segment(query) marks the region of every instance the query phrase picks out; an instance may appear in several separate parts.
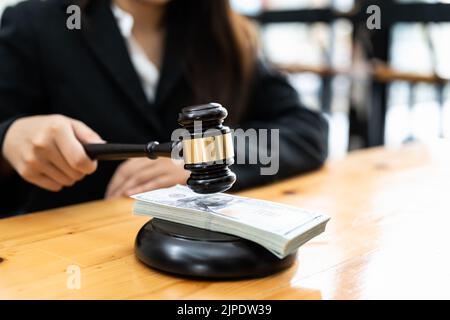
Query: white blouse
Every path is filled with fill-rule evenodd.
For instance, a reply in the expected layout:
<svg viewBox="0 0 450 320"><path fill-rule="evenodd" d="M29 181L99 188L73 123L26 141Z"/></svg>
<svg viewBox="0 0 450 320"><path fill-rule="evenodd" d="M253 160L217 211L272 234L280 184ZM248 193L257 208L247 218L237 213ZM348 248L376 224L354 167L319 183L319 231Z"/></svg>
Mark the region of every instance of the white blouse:
<svg viewBox="0 0 450 320"><path fill-rule="evenodd" d="M154 102L159 78L159 71L155 64L149 59L142 48L134 38L132 34L132 30L134 25L134 19L132 15L117 6L118 5L112 4L112 11L117 21L120 32L126 41L130 57L136 71L141 81L144 91L149 102Z"/></svg>

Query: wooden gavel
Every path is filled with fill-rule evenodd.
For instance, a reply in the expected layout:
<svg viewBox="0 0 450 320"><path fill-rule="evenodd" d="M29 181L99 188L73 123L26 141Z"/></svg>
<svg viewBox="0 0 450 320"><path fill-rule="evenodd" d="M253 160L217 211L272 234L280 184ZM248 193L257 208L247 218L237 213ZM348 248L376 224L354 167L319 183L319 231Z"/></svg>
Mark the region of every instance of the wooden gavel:
<svg viewBox="0 0 450 320"><path fill-rule="evenodd" d="M234 153L233 140L230 128L222 124L228 114L227 110L219 104L211 103L210 104L194 106L183 108L179 115L178 124L188 132L187 136L173 142L161 143L154 141L144 145L136 144L88 144L84 145L86 152L91 159L113 161L141 157L147 157L154 160L160 157L171 157L174 152L184 156L185 169L192 172L187 182L188 186L196 193L207 194L223 192L231 188L236 180L236 176L229 168L234 162ZM197 132L196 123L201 123L201 132Z"/></svg>

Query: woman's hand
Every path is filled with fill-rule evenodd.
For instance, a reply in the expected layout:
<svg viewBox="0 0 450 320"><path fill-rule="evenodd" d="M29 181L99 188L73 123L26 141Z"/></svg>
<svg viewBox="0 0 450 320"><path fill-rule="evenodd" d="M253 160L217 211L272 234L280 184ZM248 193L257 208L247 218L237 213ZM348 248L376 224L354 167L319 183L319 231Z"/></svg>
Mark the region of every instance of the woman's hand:
<svg viewBox="0 0 450 320"><path fill-rule="evenodd" d="M97 169L97 163L88 158L81 143L104 143L98 134L81 122L61 115L48 115L46 116L35 116L22 118L15 121L8 130L3 143L3 155L11 167L25 180L44 189L55 192L59 191L64 187L70 187L86 175L91 174Z"/></svg>
<svg viewBox="0 0 450 320"><path fill-rule="evenodd" d="M105 197L110 198L128 196L161 188L170 187L179 184L185 184L190 175L189 171L184 170L184 163L181 161L174 161L168 158L161 158L156 160L144 159L133 159L126 161L120 165L110 182Z"/></svg>

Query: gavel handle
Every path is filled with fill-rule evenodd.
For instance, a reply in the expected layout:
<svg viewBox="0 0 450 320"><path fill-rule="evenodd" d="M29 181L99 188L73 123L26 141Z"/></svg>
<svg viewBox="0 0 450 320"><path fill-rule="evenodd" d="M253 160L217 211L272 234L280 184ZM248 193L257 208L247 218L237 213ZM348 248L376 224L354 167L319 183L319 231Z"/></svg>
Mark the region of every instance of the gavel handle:
<svg viewBox="0 0 450 320"><path fill-rule="evenodd" d="M120 160L124 160L132 158L140 158L147 157L151 159L156 159L159 157L171 157L172 152L176 147L179 152L182 144L178 141L159 144L159 143L155 141L147 144L87 144L83 145L86 152L89 157L94 160L115 161Z"/></svg>

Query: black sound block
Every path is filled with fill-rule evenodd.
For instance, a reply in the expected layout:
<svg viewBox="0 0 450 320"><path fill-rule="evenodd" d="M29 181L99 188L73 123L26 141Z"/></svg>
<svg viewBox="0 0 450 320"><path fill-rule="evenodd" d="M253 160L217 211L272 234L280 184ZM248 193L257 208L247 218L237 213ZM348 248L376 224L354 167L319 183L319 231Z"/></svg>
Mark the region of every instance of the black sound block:
<svg viewBox="0 0 450 320"><path fill-rule="evenodd" d="M294 263L296 254L292 254L284 259L280 259L261 246L253 242L233 236L161 220L153 219L143 226L137 236L135 244L135 252L138 259L148 266L158 270L180 276L193 278L216 279L254 278L266 276L280 271L289 267Z"/></svg>

